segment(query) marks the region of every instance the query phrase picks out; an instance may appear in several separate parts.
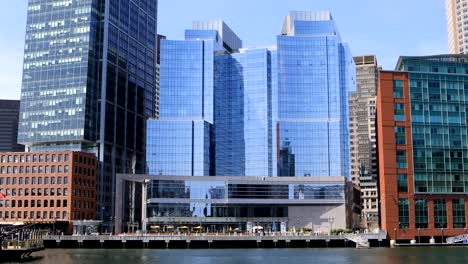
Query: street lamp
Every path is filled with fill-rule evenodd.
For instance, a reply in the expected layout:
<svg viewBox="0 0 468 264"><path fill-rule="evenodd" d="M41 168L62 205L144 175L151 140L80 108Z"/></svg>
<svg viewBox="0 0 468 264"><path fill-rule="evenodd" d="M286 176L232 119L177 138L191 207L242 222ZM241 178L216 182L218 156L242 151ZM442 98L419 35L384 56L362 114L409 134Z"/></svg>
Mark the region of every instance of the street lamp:
<svg viewBox="0 0 468 264"><path fill-rule="evenodd" d="M329 216L328 221L330 224L330 236L332 233L334 219L334 217L330 217Z"/></svg>
<svg viewBox="0 0 468 264"><path fill-rule="evenodd" d="M398 229L394 228L394 236L396 242L397 240L397 230Z"/></svg>

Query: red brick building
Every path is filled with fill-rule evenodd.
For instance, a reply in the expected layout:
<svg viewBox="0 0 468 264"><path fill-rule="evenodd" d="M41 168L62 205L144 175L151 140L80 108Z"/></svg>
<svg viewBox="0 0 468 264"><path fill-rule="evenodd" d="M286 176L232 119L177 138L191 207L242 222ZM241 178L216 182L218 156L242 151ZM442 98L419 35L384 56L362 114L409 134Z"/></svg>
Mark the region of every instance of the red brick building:
<svg viewBox="0 0 468 264"><path fill-rule="evenodd" d="M468 147L466 134L468 122L465 112L468 111L468 88L468 62L468 57L460 58L448 55L426 57L401 57L395 71L381 71L379 78L379 85L377 101L377 133L381 213L381 228L387 231L390 239L399 240L428 242L431 237L440 243L448 237L467 233L468 191L468 177L465 173L468 165Z"/></svg>
<svg viewBox="0 0 468 264"><path fill-rule="evenodd" d="M0 191L6 195L5 199L0 199L0 225L5 224L37 223L56 227L67 233L71 232L71 220L94 220L96 212L96 185L97 161L95 155L79 152L65 151L63 152L14 152L0 153Z"/></svg>

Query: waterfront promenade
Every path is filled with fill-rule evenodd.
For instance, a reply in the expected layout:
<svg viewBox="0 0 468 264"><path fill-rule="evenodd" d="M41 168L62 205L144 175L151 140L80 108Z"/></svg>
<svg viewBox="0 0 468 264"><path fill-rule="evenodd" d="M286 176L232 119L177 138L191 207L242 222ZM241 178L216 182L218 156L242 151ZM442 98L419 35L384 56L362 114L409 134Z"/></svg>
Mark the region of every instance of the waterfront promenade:
<svg viewBox="0 0 468 264"><path fill-rule="evenodd" d="M367 244L372 247L387 246L386 233L382 233L329 235L297 234L290 233L286 234L257 235L243 234L164 234L158 235L152 234L138 235L132 234L110 235L61 236L55 235L48 235L43 237L45 246L51 248L128 248L257 248L275 248L300 247L304 248L309 247L354 247Z"/></svg>

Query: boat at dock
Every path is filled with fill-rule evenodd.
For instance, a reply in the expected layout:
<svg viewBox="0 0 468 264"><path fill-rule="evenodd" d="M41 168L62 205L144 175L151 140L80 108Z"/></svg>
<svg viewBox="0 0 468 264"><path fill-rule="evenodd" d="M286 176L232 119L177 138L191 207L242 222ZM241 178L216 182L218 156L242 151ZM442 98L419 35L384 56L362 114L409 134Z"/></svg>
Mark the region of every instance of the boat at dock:
<svg viewBox="0 0 468 264"><path fill-rule="evenodd" d="M44 250L45 249L42 240L29 240L23 241L9 240L5 240L1 242L0 253L0 262L19 261L27 259L32 257L32 253Z"/></svg>
<svg viewBox="0 0 468 264"><path fill-rule="evenodd" d="M0 262L21 261L32 257L32 253L44 250L44 244L42 239L42 235L39 231L28 229L32 226L27 226L19 228L15 227L8 230L4 229L0 230Z"/></svg>

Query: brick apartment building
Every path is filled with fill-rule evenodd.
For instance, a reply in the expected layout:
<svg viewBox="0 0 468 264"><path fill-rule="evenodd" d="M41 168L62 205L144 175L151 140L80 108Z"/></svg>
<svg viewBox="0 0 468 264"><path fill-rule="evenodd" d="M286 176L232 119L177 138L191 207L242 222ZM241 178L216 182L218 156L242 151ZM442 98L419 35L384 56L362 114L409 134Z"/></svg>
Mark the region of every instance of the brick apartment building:
<svg viewBox="0 0 468 264"><path fill-rule="evenodd" d="M23 224L33 223L56 228L66 233L71 233L73 220L94 220L96 212L96 185L97 161L95 155L79 152L65 151L63 152L6 152L0 153L0 192L7 196L0 200L0 225Z"/></svg>

